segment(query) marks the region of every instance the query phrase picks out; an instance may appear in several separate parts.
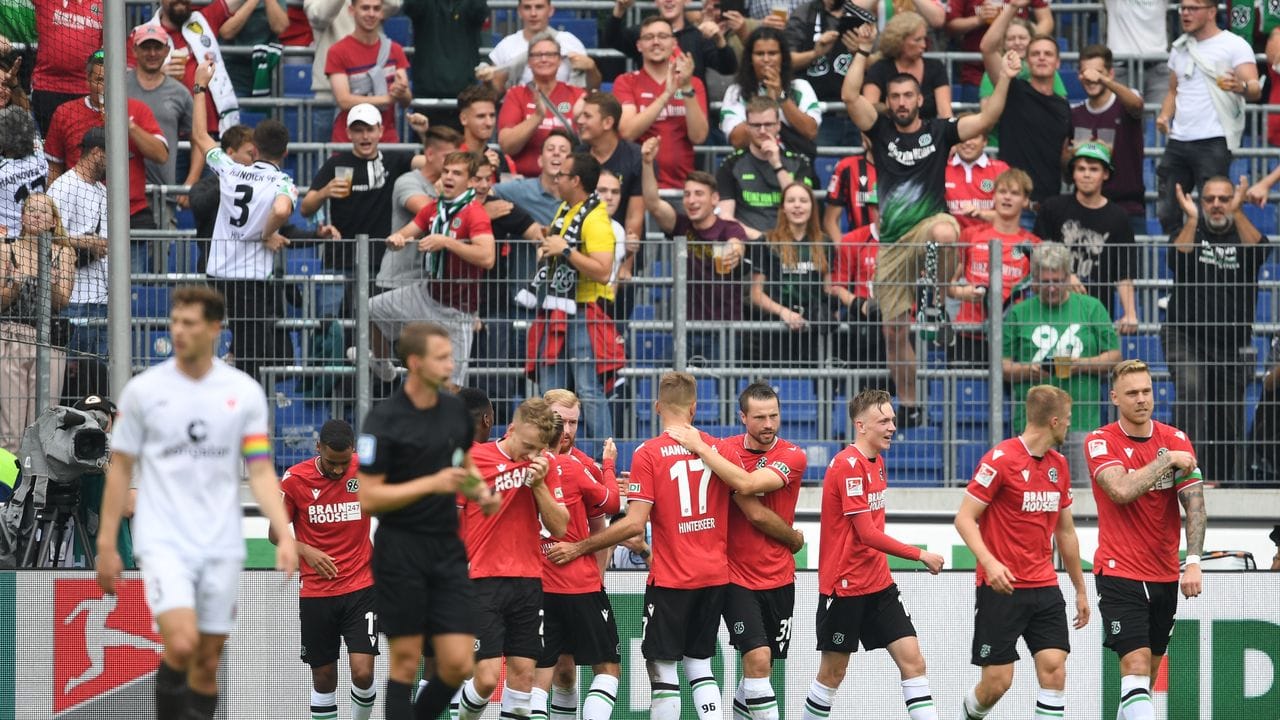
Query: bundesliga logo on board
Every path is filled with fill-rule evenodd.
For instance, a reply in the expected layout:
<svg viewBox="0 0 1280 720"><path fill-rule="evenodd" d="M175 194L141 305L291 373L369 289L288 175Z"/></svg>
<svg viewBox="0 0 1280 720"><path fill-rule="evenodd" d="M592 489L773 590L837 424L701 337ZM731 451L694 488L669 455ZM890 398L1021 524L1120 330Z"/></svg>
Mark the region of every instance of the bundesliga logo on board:
<svg viewBox="0 0 1280 720"><path fill-rule="evenodd" d="M160 636L155 632L145 597L143 580L122 579L117 584L117 595L104 595L94 579L76 580L55 580L54 587L53 657L53 711L60 714L76 707L92 712L93 706L110 698L114 707L131 705L136 698L139 707L145 706L152 694L151 685L145 682L155 671L163 649Z"/></svg>

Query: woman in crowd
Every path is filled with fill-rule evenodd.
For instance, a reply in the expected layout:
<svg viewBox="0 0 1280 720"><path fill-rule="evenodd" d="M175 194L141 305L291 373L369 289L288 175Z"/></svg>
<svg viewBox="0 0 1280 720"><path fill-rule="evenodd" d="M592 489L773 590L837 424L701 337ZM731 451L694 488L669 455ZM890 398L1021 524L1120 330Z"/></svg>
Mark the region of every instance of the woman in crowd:
<svg viewBox="0 0 1280 720"><path fill-rule="evenodd" d="M923 57L927 47L927 25L920 13L904 12L895 15L888 21L880 40L881 57L868 67L862 91L863 97L873 103L883 103L886 97L888 82L897 75L908 74L916 78L923 96L920 118L926 120L939 117L944 118L952 117L951 90L945 65L940 61Z"/></svg>
<svg viewBox="0 0 1280 720"><path fill-rule="evenodd" d="M528 64L534 78L529 84L511 86L504 97L498 119L498 140L501 150L514 161L518 173L526 177L537 177L540 173L539 159L543 142L553 129L562 128L577 136L573 122L585 93L582 88L557 80L557 73L561 65L561 47L551 32L538 33L529 43Z"/></svg>
<svg viewBox="0 0 1280 720"><path fill-rule="evenodd" d="M22 210L21 232L13 242L5 243L0 252L0 446L17 453L24 429L36 419L37 355L37 327L44 312L50 319L49 403L58 405L65 368L65 350L70 327L59 315L68 306L74 282L75 254L71 247L56 204L44 193L33 193L26 197ZM40 237L46 234L52 237L49 256L44 262L49 281L49 307L42 309L38 280L41 270Z"/></svg>
<svg viewBox="0 0 1280 720"><path fill-rule="evenodd" d="M753 347L748 357L761 363L815 363L821 358L820 337L828 333L834 322L834 302L829 294L830 278L829 247L821 229L815 196L809 187L799 182L794 182L784 189L781 208L775 228L765 234L763 242L752 243L749 252L752 269L750 297L757 319L777 319L786 324L786 330L753 332L748 344Z"/></svg>
<svg viewBox="0 0 1280 720"><path fill-rule="evenodd" d="M786 149L809 156L811 163L816 155L816 140L822 119L821 105L811 85L806 80L793 78L790 49L782 32L771 27L760 26L748 36L735 84L729 86L724 96L720 116L720 128L733 147L744 148L750 143L750 133L746 123L745 107L747 100L758 95L766 95L779 101L782 113L781 143Z"/></svg>

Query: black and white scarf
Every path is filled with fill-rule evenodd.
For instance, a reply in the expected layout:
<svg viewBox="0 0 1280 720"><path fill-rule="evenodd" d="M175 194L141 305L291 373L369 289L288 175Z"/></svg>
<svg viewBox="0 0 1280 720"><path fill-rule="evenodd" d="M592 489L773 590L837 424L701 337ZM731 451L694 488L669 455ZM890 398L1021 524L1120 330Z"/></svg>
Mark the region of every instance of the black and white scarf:
<svg viewBox="0 0 1280 720"><path fill-rule="evenodd" d="M438 198L436 213L426 234L431 235L443 235L456 238L451 227L458 213L474 199L474 191L469 189L453 200L447 200L442 197ZM442 279L446 263L445 250L427 252L423 259L426 277L436 279Z"/></svg>
<svg viewBox="0 0 1280 720"><path fill-rule="evenodd" d="M534 277L527 286L519 291L514 300L523 307L531 309L558 310L571 315L576 314L577 306L575 298L579 272L561 254L541 258ZM569 217L570 204L562 203L548 231L549 236L562 235L570 249L578 249L581 243L582 228L586 218L602 202L594 191L587 197L573 216Z"/></svg>

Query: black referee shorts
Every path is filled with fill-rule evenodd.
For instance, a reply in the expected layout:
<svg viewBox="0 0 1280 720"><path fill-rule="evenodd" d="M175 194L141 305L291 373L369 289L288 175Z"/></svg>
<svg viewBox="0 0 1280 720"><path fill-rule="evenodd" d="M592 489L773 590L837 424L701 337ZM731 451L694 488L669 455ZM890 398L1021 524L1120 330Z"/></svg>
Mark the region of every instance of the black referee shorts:
<svg viewBox="0 0 1280 720"><path fill-rule="evenodd" d="M1002 595L986 584L977 587L975 606L975 627L972 648L971 663L978 666L1011 664L1019 659L1016 645L1020 636L1025 640L1029 652L1033 655L1044 649L1059 649L1069 652L1070 648L1064 598L1059 587L1015 589L1012 595Z"/></svg>
<svg viewBox="0 0 1280 720"><path fill-rule="evenodd" d="M383 633L390 638L415 635L475 634L474 616L475 597L469 576L464 545L455 533L433 535L412 533L381 526L376 531L371 564L375 580L374 589L375 607Z"/></svg>
<svg viewBox="0 0 1280 720"><path fill-rule="evenodd" d="M349 653L379 655L377 638L378 621L374 606L374 592L372 586L341 595L324 597L304 597L299 599L299 608L302 661L311 667L322 667L338 661L341 642L345 642Z"/></svg>
<svg viewBox="0 0 1280 720"><path fill-rule="evenodd" d="M1153 655L1163 656L1166 652L1174 628L1178 597L1178 582L1159 583L1141 581L1098 574L1095 578L1099 596L1098 607L1103 623L1104 645L1121 657L1137 649L1149 648Z"/></svg>
<svg viewBox="0 0 1280 720"><path fill-rule="evenodd" d="M880 649L903 637L916 636L916 631L900 598L896 584L873 594L846 597L820 595L816 616L817 650L849 653L856 652L860 642L864 650Z"/></svg>
<svg viewBox="0 0 1280 720"><path fill-rule="evenodd" d="M790 641L795 591L794 584L766 590L753 590L731 583L727 588L724 616L725 623L729 630L731 643L742 654L761 647L769 647L774 660L786 658Z"/></svg>
<svg viewBox="0 0 1280 720"><path fill-rule="evenodd" d="M571 655L578 666L592 666L602 663L620 663L620 646L616 620L607 594L602 590L594 593L570 594L543 593L544 617L544 652L537 665L541 668L554 667L561 655Z"/></svg>

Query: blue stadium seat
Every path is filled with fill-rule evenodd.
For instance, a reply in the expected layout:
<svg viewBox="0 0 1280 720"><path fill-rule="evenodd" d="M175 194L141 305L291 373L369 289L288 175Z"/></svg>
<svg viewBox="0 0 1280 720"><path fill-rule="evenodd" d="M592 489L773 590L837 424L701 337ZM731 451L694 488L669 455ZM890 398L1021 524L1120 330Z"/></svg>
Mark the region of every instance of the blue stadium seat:
<svg viewBox="0 0 1280 720"><path fill-rule="evenodd" d="M324 403L296 400L282 404L278 403L274 410L275 462L281 468L286 468L314 456L314 450L320 426L328 419L328 411Z"/></svg>
<svg viewBox="0 0 1280 720"><path fill-rule="evenodd" d="M635 335L635 341L632 350L632 360L640 367L667 366L671 364L673 355L673 342L671 333L655 331L637 331Z"/></svg>
<svg viewBox="0 0 1280 720"><path fill-rule="evenodd" d="M1155 404L1153 414L1155 419L1165 423L1173 423L1173 409L1176 397L1175 387L1173 381L1154 381L1153 386Z"/></svg>
<svg viewBox="0 0 1280 720"><path fill-rule="evenodd" d="M169 245L167 256L167 272L176 273L197 273L200 259L200 250L198 245L194 242L178 240Z"/></svg>
<svg viewBox="0 0 1280 720"><path fill-rule="evenodd" d="M182 230L194 230L196 227L193 212L188 209L178 209L175 215L177 229Z"/></svg>
<svg viewBox="0 0 1280 720"><path fill-rule="evenodd" d="M1067 93L1067 100L1073 104L1084 101L1087 96L1079 79L1078 72L1073 68L1069 69L1065 66L1060 69L1059 74L1061 77Z"/></svg>
<svg viewBox="0 0 1280 720"><path fill-rule="evenodd" d="M955 419L957 423L969 424L986 425L990 417L989 402L989 382L984 379L957 379L956 384L955 404Z"/></svg>
<svg viewBox="0 0 1280 720"><path fill-rule="evenodd" d="M721 419L721 404L719 381L715 378L697 378L696 383L697 400L694 418L694 424L719 423Z"/></svg>
<svg viewBox="0 0 1280 720"><path fill-rule="evenodd" d="M1265 373L1267 369L1267 362L1270 356L1272 340L1271 336L1254 336L1251 343L1255 354L1255 361L1257 374Z"/></svg>
<svg viewBox="0 0 1280 720"><path fill-rule="evenodd" d="M1260 290L1257 296L1255 316L1255 323L1271 323L1276 316L1275 309L1276 299L1272 290Z"/></svg>
<svg viewBox="0 0 1280 720"><path fill-rule="evenodd" d="M641 441L622 441L615 443L618 452L618 456L615 465L617 472L630 471L632 456L641 443Z"/></svg>
<svg viewBox="0 0 1280 720"><path fill-rule="evenodd" d="M849 434L848 403L848 397L841 395L833 399L833 406L831 416L831 437L835 440L841 442L846 442L852 439Z"/></svg>
<svg viewBox="0 0 1280 720"><path fill-rule="evenodd" d="M300 108L296 107L284 107L282 114L281 121L285 126L288 131L291 142L302 139L304 135L303 116Z"/></svg>
<svg viewBox="0 0 1280 720"><path fill-rule="evenodd" d="M135 318L167 318L169 314L171 288L163 286L133 285L131 289L131 316Z"/></svg>
<svg viewBox="0 0 1280 720"><path fill-rule="evenodd" d="M806 454L807 463L803 479L804 483L821 484L825 476L825 472L834 458L845 446L839 443L831 442L804 442L799 444Z"/></svg>
<svg viewBox="0 0 1280 720"><path fill-rule="evenodd" d="M613 82L602 82L599 91L612 94Z"/></svg>
<svg viewBox="0 0 1280 720"><path fill-rule="evenodd" d="M956 447L956 461L955 474L957 478L966 481L971 478L979 463L989 448L986 443L962 443Z"/></svg>
<svg viewBox="0 0 1280 720"><path fill-rule="evenodd" d="M154 330L135 334L135 342L141 339L142 347L135 347L135 360L147 365L153 365L161 362L171 357L173 352L172 341L167 330Z"/></svg>
<svg viewBox="0 0 1280 720"><path fill-rule="evenodd" d="M835 168L841 159L836 157L821 156L816 159L814 168L818 179L820 188L825 189L828 187Z"/></svg>
<svg viewBox="0 0 1280 720"><path fill-rule="evenodd" d="M285 250L285 275L293 275L309 276L321 273L324 268L317 248L298 248Z"/></svg>
<svg viewBox="0 0 1280 720"><path fill-rule="evenodd" d="M640 377L632 379L634 412L637 419L647 423L653 419L653 405L656 380L651 377Z"/></svg>
<svg viewBox="0 0 1280 720"><path fill-rule="evenodd" d="M1123 336L1121 343L1122 357L1126 359L1141 359L1153 370L1157 372L1167 372L1168 368L1163 353L1162 345L1159 335L1155 334Z"/></svg>
<svg viewBox="0 0 1280 720"><path fill-rule="evenodd" d="M707 424L699 423L695 423L699 430L717 439L722 439L731 437L742 434L744 431L740 425L732 424L719 424L711 423Z"/></svg>
<svg viewBox="0 0 1280 720"><path fill-rule="evenodd" d="M401 15L395 15L384 20L383 31L387 36L391 40L398 43L403 47L411 47L413 44L413 30L411 21L407 16Z"/></svg>
<svg viewBox="0 0 1280 720"><path fill-rule="evenodd" d="M282 93L284 97L301 98L313 98L312 84L313 76L313 66L309 63L288 63L282 67L282 78L283 82Z"/></svg>
<svg viewBox="0 0 1280 720"><path fill-rule="evenodd" d="M766 380L779 396L784 422L792 424L816 424L818 419L818 400L813 381L805 378L787 378L775 380ZM739 380L737 391L739 395L753 380L745 378Z"/></svg>
<svg viewBox="0 0 1280 720"><path fill-rule="evenodd" d="M579 39L585 48L590 49L599 47L598 32L598 24L596 18L552 17L549 26L559 31L568 32Z"/></svg>
<svg viewBox="0 0 1280 720"><path fill-rule="evenodd" d="M648 304L636 304L633 309L630 320L635 321L652 321L656 319L656 310L655 306Z"/></svg>
<svg viewBox="0 0 1280 720"><path fill-rule="evenodd" d="M801 444L822 439L818 433L817 425L813 423L796 423L786 422L785 417L779 431L780 436L785 439L794 443Z"/></svg>
<svg viewBox="0 0 1280 720"><path fill-rule="evenodd" d="M251 128L256 127L257 124L268 117L267 113L241 109L240 114L240 124L244 125Z"/></svg>
<svg viewBox="0 0 1280 720"><path fill-rule="evenodd" d="M907 430L899 430L894 439L894 445L885 455L890 484L894 486L918 486L927 487L940 485L943 479L943 446L940 427L918 427Z"/></svg>

